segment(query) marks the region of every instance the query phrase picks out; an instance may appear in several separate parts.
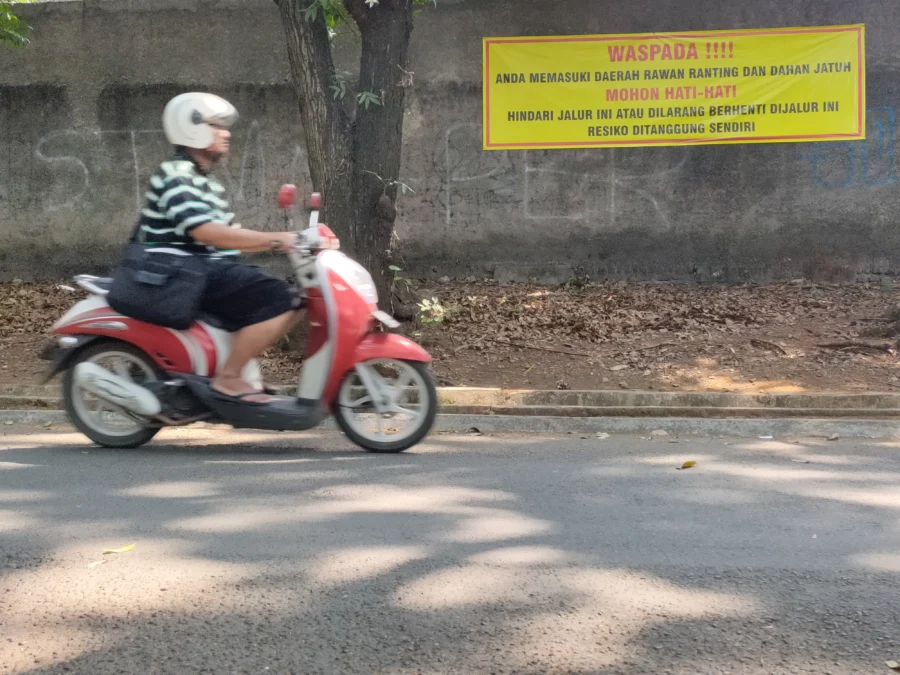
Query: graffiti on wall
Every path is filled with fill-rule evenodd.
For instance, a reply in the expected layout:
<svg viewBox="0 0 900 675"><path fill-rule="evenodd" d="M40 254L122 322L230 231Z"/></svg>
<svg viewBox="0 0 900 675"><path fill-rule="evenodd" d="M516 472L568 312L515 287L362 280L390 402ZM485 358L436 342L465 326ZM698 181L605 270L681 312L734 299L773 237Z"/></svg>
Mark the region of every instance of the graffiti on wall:
<svg viewBox="0 0 900 675"><path fill-rule="evenodd" d="M457 123L444 131L440 160L443 170L440 207L445 225L464 224L488 210L503 210L531 221L564 221L614 227L623 210L643 212L645 224L666 227L671 224L667 202L671 182L677 179L690 157L689 147L648 149L639 154L610 150L484 152L480 123Z"/></svg>
<svg viewBox="0 0 900 675"><path fill-rule="evenodd" d="M440 132L418 176L405 176L406 181L419 187L414 195L404 197L417 217L450 228L482 229L502 220L512 220L537 226L559 224L611 230L635 222L660 231L673 226L674 196L692 180L691 157L699 149L687 147L607 150L484 152L479 122L456 122ZM47 178L40 203L47 214L86 209L119 214L141 209L149 175L170 151L160 129L88 130L54 130L39 138L33 148L33 161ZM303 190L311 187L305 149L299 143L284 149L268 141L265 127L257 119L234 140L232 161L218 172L233 202L256 227L283 227L271 202L279 182L294 182ZM867 141L798 145L798 181L806 174L817 189L874 188L898 182L896 159L897 114L892 106L872 106L868 112Z"/></svg>
<svg viewBox="0 0 900 675"><path fill-rule="evenodd" d="M411 197L434 205L433 219L450 226L480 223L486 213L506 213L531 221L591 222L613 227L623 210L643 212L646 221L665 228L670 222L665 196L667 183L679 173L689 158L690 148L662 149L644 155L651 162L635 163L616 151L489 153L482 150L480 123L456 123L443 131L435 169L421 197ZM42 136L35 145L34 157L50 174L49 186L42 200L44 210L51 213L87 207L97 208L100 202L119 209L142 208L148 177L169 151L161 130L57 130ZM293 181L303 188L310 185L305 149L298 144L289 154L269 149L262 126L255 120L235 142L233 161L218 172L236 206L253 215L273 212L269 202L278 182ZM437 199L426 198L432 192Z"/></svg>
<svg viewBox="0 0 900 675"><path fill-rule="evenodd" d="M51 175L42 203L45 211L51 213L80 208L89 200L105 200L121 209L129 199L137 211L143 206L147 183L151 174L171 151L161 130L69 130L52 131L40 138L34 146L34 157ZM273 166L268 165L263 133L259 121L253 121L234 145L235 156L229 164L218 169L217 174L227 189L232 203L252 212L268 206L273 199L275 186L268 181L294 182L301 186L310 184L305 148L297 144L289 154L280 153L280 157L289 159Z"/></svg>

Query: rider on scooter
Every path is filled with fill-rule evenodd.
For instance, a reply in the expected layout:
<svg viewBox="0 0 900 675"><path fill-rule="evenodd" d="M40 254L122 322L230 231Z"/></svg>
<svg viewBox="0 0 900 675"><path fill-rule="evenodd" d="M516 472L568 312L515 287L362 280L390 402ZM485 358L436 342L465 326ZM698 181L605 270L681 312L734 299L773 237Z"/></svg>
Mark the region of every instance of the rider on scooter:
<svg viewBox="0 0 900 675"><path fill-rule="evenodd" d="M210 173L227 159L231 134L229 129L237 118L237 111L228 101L209 93L185 93L173 98L164 109L163 125L166 136L175 149L174 157L164 162L150 179L146 205L141 212L140 223L143 242L152 247L174 249L211 258L209 283L201 307L202 311L217 318L227 330L235 333L231 354L210 385L214 392L235 402L263 405L272 399L242 379L241 372L247 364L289 331L299 317L302 299L293 293L286 282L269 277L258 268L238 262L240 252L284 252L294 244L296 235L288 232L267 233L240 228L224 197L224 188Z"/></svg>

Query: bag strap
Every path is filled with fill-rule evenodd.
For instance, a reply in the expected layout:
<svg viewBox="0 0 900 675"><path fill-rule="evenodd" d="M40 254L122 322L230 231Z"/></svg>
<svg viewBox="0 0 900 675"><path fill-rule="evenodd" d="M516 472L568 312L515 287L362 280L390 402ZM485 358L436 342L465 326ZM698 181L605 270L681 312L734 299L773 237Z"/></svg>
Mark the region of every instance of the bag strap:
<svg viewBox="0 0 900 675"><path fill-rule="evenodd" d="M142 231L141 220L140 214L137 223L133 229L129 237L129 243L143 243L138 240L141 238Z"/></svg>

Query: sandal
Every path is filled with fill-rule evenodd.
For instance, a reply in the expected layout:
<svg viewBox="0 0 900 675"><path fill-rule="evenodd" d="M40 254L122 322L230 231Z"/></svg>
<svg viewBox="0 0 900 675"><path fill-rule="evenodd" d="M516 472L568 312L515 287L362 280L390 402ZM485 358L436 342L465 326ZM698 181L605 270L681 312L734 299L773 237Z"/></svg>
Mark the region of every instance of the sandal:
<svg viewBox="0 0 900 675"><path fill-rule="evenodd" d="M224 393L210 386L210 390L215 398L219 399L220 401L235 404L258 406L265 406L272 402L271 400L265 401L249 401L245 400L247 397L264 395L269 396L267 392L258 390L235 395Z"/></svg>

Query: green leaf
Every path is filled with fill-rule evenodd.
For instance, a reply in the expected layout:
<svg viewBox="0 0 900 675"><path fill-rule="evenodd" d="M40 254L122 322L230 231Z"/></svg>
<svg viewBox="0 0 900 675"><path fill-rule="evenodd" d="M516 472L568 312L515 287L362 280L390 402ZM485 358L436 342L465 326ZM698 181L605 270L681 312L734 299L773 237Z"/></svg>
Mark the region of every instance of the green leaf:
<svg viewBox="0 0 900 675"><path fill-rule="evenodd" d="M339 23L347 24L352 30L353 23L347 11L343 0L306 0L306 7L301 10L305 18L310 21L316 21L321 16L324 20L327 27L334 30L333 34L328 32L333 38L337 33L336 28ZM413 4L416 8L414 13L418 14L427 5L437 6L437 0L413 0ZM373 10L380 5L380 0L364 0L368 10Z"/></svg>
<svg viewBox="0 0 900 675"><path fill-rule="evenodd" d="M357 95L357 99L360 105L362 105L367 111L370 105L376 105L381 106L382 102L380 96L372 92L362 92Z"/></svg>
<svg viewBox="0 0 900 675"><path fill-rule="evenodd" d="M32 2L32 0L15 0L15 2L8 0L0 0L0 44L5 44L15 47L25 47L29 42L28 35L30 34L31 28L15 15L12 11L12 5L21 2Z"/></svg>
<svg viewBox="0 0 900 675"><path fill-rule="evenodd" d="M340 71L332 76L333 84L329 87L334 93L334 99L341 99L345 98L348 92L352 91L352 86L349 78L353 75L349 72L345 71Z"/></svg>
<svg viewBox="0 0 900 675"><path fill-rule="evenodd" d="M318 16L321 7L319 2L315 1L301 11L304 17L307 21L311 22L315 21Z"/></svg>

